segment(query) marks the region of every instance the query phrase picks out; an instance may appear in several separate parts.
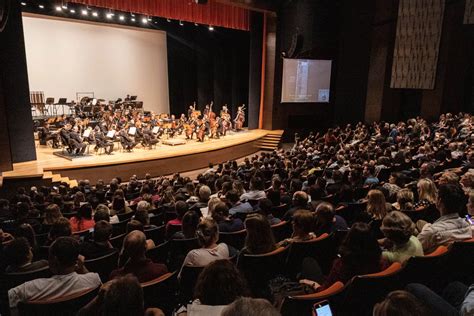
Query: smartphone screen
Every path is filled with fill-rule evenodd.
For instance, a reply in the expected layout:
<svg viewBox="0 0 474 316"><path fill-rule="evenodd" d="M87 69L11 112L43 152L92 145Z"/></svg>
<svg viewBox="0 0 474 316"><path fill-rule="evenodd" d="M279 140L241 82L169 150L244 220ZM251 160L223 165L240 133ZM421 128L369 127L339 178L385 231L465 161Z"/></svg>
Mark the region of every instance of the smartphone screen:
<svg viewBox="0 0 474 316"><path fill-rule="evenodd" d="M314 305L314 311L316 315L317 316L332 316L332 312L329 304L326 300L326 302L319 303Z"/></svg>

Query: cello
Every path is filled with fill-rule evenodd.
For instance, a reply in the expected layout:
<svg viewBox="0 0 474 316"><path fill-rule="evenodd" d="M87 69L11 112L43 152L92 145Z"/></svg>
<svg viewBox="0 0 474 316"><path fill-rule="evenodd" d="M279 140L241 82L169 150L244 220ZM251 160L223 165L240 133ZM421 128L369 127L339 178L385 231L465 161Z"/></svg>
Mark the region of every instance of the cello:
<svg viewBox="0 0 474 316"><path fill-rule="evenodd" d="M238 131L242 130L244 122L245 122L245 115L244 108L245 110L245 105L240 106L242 107L238 107L238 112L236 117L234 121L235 125L235 130Z"/></svg>

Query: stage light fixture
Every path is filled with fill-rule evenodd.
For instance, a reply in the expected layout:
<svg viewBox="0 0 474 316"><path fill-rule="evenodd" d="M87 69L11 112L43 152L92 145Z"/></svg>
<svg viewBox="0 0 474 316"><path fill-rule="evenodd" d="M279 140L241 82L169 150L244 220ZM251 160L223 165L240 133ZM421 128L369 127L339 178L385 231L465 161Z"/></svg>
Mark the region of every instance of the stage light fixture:
<svg viewBox="0 0 474 316"><path fill-rule="evenodd" d="M194 24L196 27L200 25L198 23L194 23Z"/></svg>
<svg viewBox="0 0 474 316"><path fill-rule="evenodd" d="M167 21L169 23L172 21L168 18Z"/></svg>
<svg viewBox="0 0 474 316"><path fill-rule="evenodd" d="M131 19L132 22L135 22L136 20L133 16Z"/></svg>
<svg viewBox="0 0 474 316"><path fill-rule="evenodd" d="M133 17L135 17L135 14L133 13L131 13L129 14Z"/></svg>
<svg viewBox="0 0 474 316"><path fill-rule="evenodd" d="M106 16L107 19L112 19L113 17L114 16L110 13L107 13Z"/></svg>
<svg viewBox="0 0 474 316"><path fill-rule="evenodd" d="M208 31L214 31L214 28L211 24L208 29L210 30Z"/></svg>
<svg viewBox="0 0 474 316"><path fill-rule="evenodd" d="M44 9L44 5L41 4L37 6L41 9Z"/></svg>
<svg viewBox="0 0 474 316"><path fill-rule="evenodd" d="M22 6L26 6L27 5L26 2L21 2L21 3Z"/></svg>
<svg viewBox="0 0 474 316"><path fill-rule="evenodd" d="M125 17L122 15L120 15L119 18L122 22L123 21L125 20Z"/></svg>
<svg viewBox="0 0 474 316"><path fill-rule="evenodd" d="M68 10L66 9L68 9L67 4L62 3L64 4L62 4L62 9Z"/></svg>
<svg viewBox="0 0 474 316"><path fill-rule="evenodd" d="M147 18L142 18L142 22L143 24L147 24L148 21Z"/></svg>
<svg viewBox="0 0 474 316"><path fill-rule="evenodd" d="M77 12L73 9L71 9L70 12L71 14L75 14Z"/></svg>
<svg viewBox="0 0 474 316"><path fill-rule="evenodd" d="M62 11L62 7L61 6L57 6L56 5L55 10L59 12Z"/></svg>
<svg viewBox="0 0 474 316"><path fill-rule="evenodd" d="M88 11L84 9L81 11L82 15L87 16L88 15Z"/></svg>
<svg viewBox="0 0 474 316"><path fill-rule="evenodd" d="M183 26L184 24L181 20L179 23L180 26Z"/></svg>
<svg viewBox="0 0 474 316"><path fill-rule="evenodd" d="M150 17L149 16L147 20L149 21L152 21L152 18Z"/></svg>
<svg viewBox="0 0 474 316"><path fill-rule="evenodd" d="M92 11L92 15L95 17L98 17L98 12L94 11L93 13Z"/></svg>

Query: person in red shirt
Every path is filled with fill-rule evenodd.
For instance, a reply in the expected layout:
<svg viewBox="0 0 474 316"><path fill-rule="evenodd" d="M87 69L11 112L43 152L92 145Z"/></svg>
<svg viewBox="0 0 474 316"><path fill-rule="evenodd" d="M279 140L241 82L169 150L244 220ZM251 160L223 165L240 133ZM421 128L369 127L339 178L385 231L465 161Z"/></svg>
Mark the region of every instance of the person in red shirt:
<svg viewBox="0 0 474 316"><path fill-rule="evenodd" d="M92 216L92 206L88 203L81 205L76 216L72 217L69 221L71 225L72 231L73 232L77 232L86 230L90 229L94 227L95 223Z"/></svg>
<svg viewBox="0 0 474 316"><path fill-rule="evenodd" d="M177 214L177 218L174 219L169 221L166 225L166 234L167 238L170 238L172 234L176 232L181 230L182 223L182 219L183 217L189 209L188 204L183 201L179 201L175 203L175 210ZM173 226L180 226L178 227L171 227Z"/></svg>
<svg viewBox="0 0 474 316"><path fill-rule="evenodd" d="M109 278L112 279L129 274L136 276L140 283L143 283L157 278L167 273L168 269L165 265L156 263L146 257L146 237L144 233L135 229L125 237L119 260L119 268L112 271Z"/></svg>

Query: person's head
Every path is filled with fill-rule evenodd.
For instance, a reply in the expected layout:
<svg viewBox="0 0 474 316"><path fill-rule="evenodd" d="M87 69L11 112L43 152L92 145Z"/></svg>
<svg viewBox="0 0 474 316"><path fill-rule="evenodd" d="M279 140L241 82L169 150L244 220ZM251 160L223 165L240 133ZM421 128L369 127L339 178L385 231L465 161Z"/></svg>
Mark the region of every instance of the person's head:
<svg viewBox="0 0 474 316"><path fill-rule="evenodd" d="M211 190L208 186L204 185L200 187L199 192L199 196L200 202L204 202L207 203L209 199L211 194Z"/></svg>
<svg viewBox="0 0 474 316"><path fill-rule="evenodd" d="M49 249L49 264L51 271L55 274L68 274L74 271L78 259L79 253L79 242L75 239L71 237L58 237L52 244Z"/></svg>
<svg viewBox="0 0 474 316"><path fill-rule="evenodd" d="M94 241L97 242L105 242L109 241L112 235L113 230L112 226L109 222L102 220L97 222L96 221L94 228Z"/></svg>
<svg viewBox="0 0 474 316"><path fill-rule="evenodd" d="M315 212L316 216L316 226L319 228L327 227L327 226L331 225L334 219L335 215L335 211L333 205L327 202L323 202L317 205Z"/></svg>
<svg viewBox="0 0 474 316"><path fill-rule="evenodd" d="M436 203L437 197L437 189L435 184L431 179L425 178L421 178L417 183L417 188L418 192L419 200L425 200L429 202L430 203Z"/></svg>
<svg viewBox="0 0 474 316"><path fill-rule="evenodd" d="M293 195L292 205L298 207L303 208L303 209L307 208L308 200L308 195L303 191L296 191Z"/></svg>
<svg viewBox="0 0 474 316"><path fill-rule="evenodd" d="M200 219L198 213L194 211L190 211L186 212L182 219L182 230L183 234L186 239L195 238L196 236L196 232Z"/></svg>
<svg viewBox="0 0 474 316"><path fill-rule="evenodd" d="M49 234L49 239L51 240L55 240L59 237L68 237L72 235L72 230L71 225L68 219L61 217L53 224L52 225Z"/></svg>
<svg viewBox="0 0 474 316"><path fill-rule="evenodd" d="M145 234L141 231L135 230L127 234L123 242L123 245L121 251L120 257L122 258L120 260L123 264L128 259L135 261L141 259L145 257L146 247L147 247Z"/></svg>
<svg viewBox="0 0 474 316"><path fill-rule="evenodd" d="M44 224L51 225L55 223L58 219L62 217L62 214L58 205L56 204L51 204L46 207L44 217Z"/></svg>
<svg viewBox="0 0 474 316"><path fill-rule="evenodd" d="M299 210L294 213L294 214L292 218L293 234L294 236L305 237L313 230L314 218L313 214L310 211L306 210Z"/></svg>
<svg viewBox="0 0 474 316"><path fill-rule="evenodd" d="M407 243L415 231L415 226L411 219L406 215L402 212L398 211L392 211L385 216L383 220L382 225L380 229L386 237L396 245L403 245Z"/></svg>
<svg viewBox="0 0 474 316"><path fill-rule="evenodd" d="M22 237L17 237L10 242L6 244L4 251L5 259L7 264L12 267L20 267L26 264L31 262L33 258L33 255L30 244L26 238Z"/></svg>
<svg viewBox="0 0 474 316"><path fill-rule="evenodd" d="M275 249L275 239L270 225L266 217L260 214L254 214L246 217L245 224L247 235L245 241L245 246L248 251L252 254L261 254L270 252Z"/></svg>
<svg viewBox="0 0 474 316"><path fill-rule="evenodd" d="M218 240L219 232L219 228L217 222L212 219L203 219L198 225L197 227L196 234L201 247L206 248L211 246L217 242Z"/></svg>
<svg viewBox="0 0 474 316"><path fill-rule="evenodd" d="M388 294L386 298L382 301L378 303L374 306L372 315L375 316L427 316L432 315L427 307L416 297L412 294L406 291L401 290L397 290Z"/></svg>
<svg viewBox="0 0 474 316"><path fill-rule="evenodd" d="M137 210L135 214L134 219L140 222L144 226L150 225L149 224L150 222L148 210L143 208L140 210L137 209Z"/></svg>
<svg viewBox="0 0 474 316"><path fill-rule="evenodd" d="M228 305L240 297L249 295L246 282L242 275L232 262L228 260L217 260L206 266L199 276L194 291L194 298L199 299L202 304L214 306L219 305Z"/></svg>
<svg viewBox="0 0 474 316"><path fill-rule="evenodd" d="M107 206L103 204L99 204L96 208L94 215L94 221L97 222L103 220L107 222L110 222L110 210Z"/></svg>
<svg viewBox="0 0 474 316"><path fill-rule="evenodd" d="M218 202L214 208L214 210L212 213L212 217L215 221L219 222L225 220L229 217L229 209L225 203L223 202Z"/></svg>
<svg viewBox="0 0 474 316"><path fill-rule="evenodd" d="M79 209L77 216L80 219L85 219L89 220L92 219L92 215L93 209L91 205L92 204L87 203L85 204L83 204Z"/></svg>
<svg viewBox="0 0 474 316"><path fill-rule="evenodd" d="M439 185L450 184L457 185L459 181L459 176L455 173L451 171L447 171L443 173L439 179Z"/></svg>
<svg viewBox="0 0 474 316"><path fill-rule="evenodd" d="M258 205L260 210L262 214L266 216L272 214L273 203L272 202L270 199L265 198L260 200L259 199Z"/></svg>
<svg viewBox="0 0 474 316"><path fill-rule="evenodd" d="M383 219L387 212L386 209L386 202L384 194L379 190L371 190L368 192L367 199L367 212L371 215L377 219Z"/></svg>
<svg viewBox="0 0 474 316"><path fill-rule="evenodd" d="M238 316L242 315L253 316L277 316L281 315L278 311L268 300L262 299L245 297L241 297L225 308L222 312L221 316Z"/></svg>
<svg viewBox="0 0 474 316"><path fill-rule="evenodd" d="M152 208L151 207L150 203L144 200L143 200L139 202L138 202L137 206L136 211L148 211Z"/></svg>
<svg viewBox="0 0 474 316"><path fill-rule="evenodd" d="M135 219L132 219L132 220L128 222L126 228L126 232L129 233L136 230L139 231L143 232L144 230L144 225L139 221Z"/></svg>
<svg viewBox="0 0 474 316"><path fill-rule="evenodd" d="M379 265L381 250L379 245L368 224L360 222L356 222L352 226L342 243L339 250L343 261L351 269L356 271L361 269L365 269L369 266Z"/></svg>
<svg viewBox="0 0 474 316"><path fill-rule="evenodd" d="M144 303L143 290L136 277L135 277L131 274L111 280L103 297L102 311L102 315L107 316L144 316Z"/></svg>
<svg viewBox="0 0 474 316"><path fill-rule="evenodd" d="M240 201L240 197L237 191L235 190L231 190L227 192L225 198L226 196L226 200L233 205L234 204L235 204Z"/></svg>
<svg viewBox="0 0 474 316"><path fill-rule="evenodd" d="M408 189L402 189L397 192L397 201L400 206L400 210L413 210L414 196L412 191Z"/></svg>
<svg viewBox="0 0 474 316"><path fill-rule="evenodd" d="M438 198L436 204L437 207L441 215L453 214L454 213L459 213L462 209L464 202L465 197L463 192L459 185L451 184L444 184L439 186L438 194Z"/></svg>
<svg viewBox="0 0 474 316"><path fill-rule="evenodd" d="M74 196L74 205L77 207L79 207L81 202L82 203L85 202L85 196L83 192L79 191L77 191Z"/></svg>
<svg viewBox="0 0 474 316"><path fill-rule="evenodd" d="M177 214L177 218L181 220L185 214L189 209L189 208L188 204L184 201L177 201L175 204L175 209Z"/></svg>
<svg viewBox="0 0 474 316"><path fill-rule="evenodd" d="M257 191L265 189L264 188L264 183L262 178L258 177L253 177L250 182L250 189L253 190Z"/></svg>

